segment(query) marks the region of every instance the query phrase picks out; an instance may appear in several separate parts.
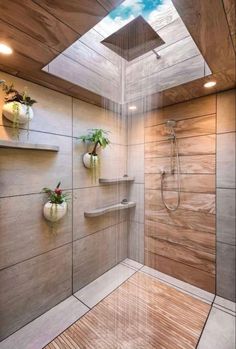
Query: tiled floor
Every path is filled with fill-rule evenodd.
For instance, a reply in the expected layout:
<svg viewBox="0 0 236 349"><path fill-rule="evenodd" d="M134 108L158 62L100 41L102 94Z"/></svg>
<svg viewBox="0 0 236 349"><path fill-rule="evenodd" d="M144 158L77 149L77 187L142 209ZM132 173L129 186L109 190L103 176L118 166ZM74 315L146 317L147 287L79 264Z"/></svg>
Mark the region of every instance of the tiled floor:
<svg viewBox="0 0 236 349"><path fill-rule="evenodd" d="M99 348L106 349L125 348L129 349L160 348L153 341L155 329L159 329L159 334L156 343L161 340L166 341L165 330L168 326L167 336L169 340L177 335L176 343L173 348L223 349L234 349L235 321L235 303L228 301L169 276L131 260L127 259L107 272L72 296L9 337L0 344L0 349L41 349L46 346L46 349ZM186 319L193 318L195 329L188 332L181 336L181 331L178 327L180 312L175 326L166 325L180 305L182 301L186 302L186 298L192 304L189 310L184 304L180 308L184 311L193 311L192 315L186 315ZM69 330L65 330L82 317L81 322L85 327L79 330L80 335L85 334L86 343L81 346L76 346L66 337ZM103 323L102 330L106 332L106 338L109 331L115 332L109 337L112 342L101 345L100 340L96 336L96 326ZM94 336L92 345L86 331L87 318L94 322L89 324L93 330ZM174 299L169 298L167 303L158 303L162 296L171 294L175 295ZM120 312L126 313L125 322L117 325ZM211 311L202 334L201 334L208 310L202 314L202 309L211 309ZM121 330L124 323L125 330L130 329L128 337L122 338ZM155 311L160 316L152 329L152 321ZM109 330L104 322L107 315L112 324ZM140 288L145 291L140 300L133 300L141 294ZM141 337L148 338L148 346L144 345ZM47 346L47 344L51 341L64 331L64 334ZM145 301L144 295L149 289L151 293ZM201 317L201 326L197 328L197 322ZM144 331L147 327L148 323L148 334L144 336ZM182 298L180 303L176 302L176 297ZM116 342L117 338L121 341L118 347ZM185 325L190 329L188 321ZM134 342L130 343L130 335ZM98 341L94 344L95 336ZM107 307L111 311L107 314ZM138 345L138 338L142 341ZM143 301L146 305L143 309ZM163 346L164 349L171 346ZM201 310L199 314L199 303ZM138 333L141 329L142 335ZM68 344L63 343L69 340Z"/></svg>
<svg viewBox="0 0 236 349"><path fill-rule="evenodd" d="M80 348L93 349L116 349L120 348L147 349L194 349L196 346L206 319L210 310L210 305L178 290L157 279L138 271L125 282L98 304L89 312L59 336L46 347L46 349L76 349Z"/></svg>

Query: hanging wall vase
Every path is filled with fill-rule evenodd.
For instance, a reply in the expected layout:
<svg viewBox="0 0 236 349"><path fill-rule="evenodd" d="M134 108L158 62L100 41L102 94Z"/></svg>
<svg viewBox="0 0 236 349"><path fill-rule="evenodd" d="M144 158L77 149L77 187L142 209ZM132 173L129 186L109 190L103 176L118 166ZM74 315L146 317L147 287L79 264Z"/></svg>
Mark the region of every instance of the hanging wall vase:
<svg viewBox="0 0 236 349"><path fill-rule="evenodd" d="M66 215L67 211L67 204L68 203L64 202L60 204L57 204L49 202L47 202L44 206L43 210L44 216L48 221L52 222L56 222L60 220Z"/></svg>

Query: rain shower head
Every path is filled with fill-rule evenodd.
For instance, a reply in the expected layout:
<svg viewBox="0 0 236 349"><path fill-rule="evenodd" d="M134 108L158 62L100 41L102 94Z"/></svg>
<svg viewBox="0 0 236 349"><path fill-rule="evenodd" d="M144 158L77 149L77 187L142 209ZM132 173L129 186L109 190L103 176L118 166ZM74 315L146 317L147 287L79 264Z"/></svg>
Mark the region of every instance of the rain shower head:
<svg viewBox="0 0 236 349"><path fill-rule="evenodd" d="M140 15L117 31L102 41L101 43L128 61L130 61L156 48L165 43L155 30L151 27L147 21Z"/></svg>

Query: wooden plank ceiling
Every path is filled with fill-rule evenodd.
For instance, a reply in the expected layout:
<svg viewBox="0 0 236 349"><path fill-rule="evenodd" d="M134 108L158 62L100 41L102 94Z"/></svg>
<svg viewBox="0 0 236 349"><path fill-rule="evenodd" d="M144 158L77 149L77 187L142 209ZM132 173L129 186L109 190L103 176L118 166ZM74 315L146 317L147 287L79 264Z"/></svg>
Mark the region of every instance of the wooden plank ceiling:
<svg viewBox="0 0 236 349"><path fill-rule="evenodd" d="M113 100L120 99L122 63L117 55L105 47L102 51L100 41L105 37L104 33L91 29L116 6L120 4L123 0L85 0L81 1L71 0L67 1L59 0L24 0L24 4L19 0L10 1L0 0L0 41L8 43L13 49L15 53L10 56L0 56L0 70L10 73L45 86L99 105L103 105L104 101L99 92L99 86L104 86L106 81L114 93ZM188 39L185 32L190 33L213 73L213 77L217 82L216 89L210 91L202 88L206 78L197 79L176 87L168 88L160 93L154 93L152 80L148 77L150 83L149 96L144 99L140 96L137 86L131 82L128 87L131 92L132 99L136 100L139 111L147 108L147 104L150 109L171 104L235 86L235 54L233 45L235 37L235 0L171 0L185 25L180 28L180 18L176 19L168 26L158 31L165 41L178 40L178 49L175 57L168 56L168 45L162 46L170 60L180 61L182 52L188 47ZM68 57L77 57L74 61L70 59L71 67L65 66L67 70L72 70L75 63L82 63L89 54L88 65L83 67L89 86L97 83L97 88L94 93L83 87L76 84L48 74L47 70L41 71L45 66L55 58L63 60L59 54L64 51ZM189 65L194 64L202 69L201 54L198 58L194 57L193 47L187 51L193 61ZM149 72L162 68L155 64L152 55L148 54L144 56L148 60ZM133 76L135 71L142 75L144 70L138 70L139 60L135 60L136 67L127 67L127 76ZM96 82L93 78L93 70L100 77ZM162 76L171 84L171 71L169 76ZM163 27L163 23L158 22L157 26ZM172 34L177 32L175 28L179 28L177 36ZM128 102L123 109L128 108Z"/></svg>

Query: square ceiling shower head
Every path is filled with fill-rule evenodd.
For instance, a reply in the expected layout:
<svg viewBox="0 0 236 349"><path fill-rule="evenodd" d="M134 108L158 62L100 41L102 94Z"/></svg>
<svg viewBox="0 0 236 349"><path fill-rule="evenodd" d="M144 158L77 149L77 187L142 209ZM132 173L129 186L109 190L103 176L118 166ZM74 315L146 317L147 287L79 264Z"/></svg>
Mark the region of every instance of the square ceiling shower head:
<svg viewBox="0 0 236 349"><path fill-rule="evenodd" d="M108 37L102 41L104 45L128 61L130 61L148 52L165 43L152 27L147 23L141 15L136 18Z"/></svg>

